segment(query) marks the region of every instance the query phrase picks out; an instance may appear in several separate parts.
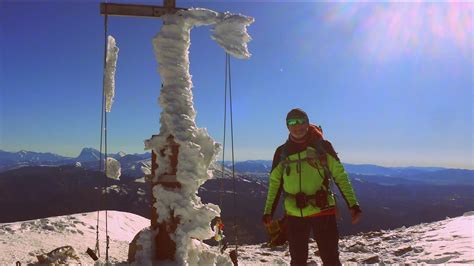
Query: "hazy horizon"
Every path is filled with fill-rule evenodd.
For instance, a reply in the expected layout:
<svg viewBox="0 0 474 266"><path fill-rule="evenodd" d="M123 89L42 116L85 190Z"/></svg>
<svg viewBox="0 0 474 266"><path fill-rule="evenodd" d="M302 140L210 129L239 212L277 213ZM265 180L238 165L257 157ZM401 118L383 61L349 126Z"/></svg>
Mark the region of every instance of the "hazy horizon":
<svg viewBox="0 0 474 266"><path fill-rule="evenodd" d="M404 165L387 165L375 163L367 162L350 162L341 160L342 162L347 164L364 165L374 165L384 167L395 168L399 167L403 168L416 167L424 167L429 168L433 167L435 168L437 167L449 169L455 169L474 170L474 168L452 167L445 166L439 165L416 165L412 164ZM75 158L79 156L82 150L82 148L79 152L74 154L68 155L63 154L49 151L40 151L24 150L12 151L0 149L0 150L5 152L16 153L22 151L32 152L45 153L50 153L65 157L71 158ZM126 154L141 154L150 153L151 151L144 150L143 152L128 152L120 150L121 151L116 151L110 152L109 150L108 154L116 154L120 152L124 152ZM235 160L235 162L256 161L260 160L267 161L272 161L272 158L261 158L258 159ZM216 162L218 163L222 162L222 153L217 158ZM98 151L98 149L91 147L84 147L83 149L88 148L92 148ZM232 160L226 159L225 162L229 162Z"/></svg>

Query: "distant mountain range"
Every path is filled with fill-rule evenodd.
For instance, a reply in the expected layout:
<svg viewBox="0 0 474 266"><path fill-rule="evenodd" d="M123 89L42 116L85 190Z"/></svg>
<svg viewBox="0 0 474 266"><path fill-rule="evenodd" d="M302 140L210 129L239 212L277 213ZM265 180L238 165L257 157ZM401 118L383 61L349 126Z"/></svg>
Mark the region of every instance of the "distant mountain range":
<svg viewBox="0 0 474 266"><path fill-rule="evenodd" d="M364 220L358 226L350 226L347 222L349 215L339 195L339 204L346 221L339 229L342 235L365 231L392 228L443 219L447 216L455 216L474 209L474 170L469 170L426 167L383 167L375 165L363 165L345 164L364 213ZM22 151L15 153L0 151L0 208L2 212L0 223L39 218L90 211L101 205L100 196L104 178L98 171L98 159L101 153L91 148L84 148L76 159L48 153L41 153ZM229 223L237 216L239 239L245 243L255 243L265 241L266 236L261 226L260 221L268 187L268 175L271 169L271 160L255 160L234 163L236 173L232 174L232 165L228 162L224 162L224 170L221 163L214 164L214 178L206 182L199 190L199 195L204 202L211 202L221 206L223 219ZM139 178L143 176L142 168L150 168L150 154L126 154L121 152L109 155L120 162L122 169L120 180L110 180L107 190L109 209L132 212L150 218L150 186ZM232 233L228 232L228 237L232 240ZM233 200L237 195L237 203ZM279 216L283 212L280 207Z"/></svg>
<svg viewBox="0 0 474 266"><path fill-rule="evenodd" d="M51 153L44 153L34 152L22 150L18 152L9 152L0 150L0 162L4 164L11 164L23 162L55 162L70 159L66 157Z"/></svg>
<svg viewBox="0 0 474 266"><path fill-rule="evenodd" d="M100 152L93 148L83 148L78 157L67 157L51 153L42 153L29 151L9 152L0 150L0 172L27 166L49 166L72 165L79 163L83 167L90 169L98 169L99 165L98 164L100 156ZM135 154L127 154L123 152L119 152L114 154L108 154L108 157L112 157L120 162L124 170L133 172L138 169L136 174L140 175L141 173L140 166L146 166L151 157L151 153ZM104 154L101 155L105 158Z"/></svg>
<svg viewBox="0 0 474 266"><path fill-rule="evenodd" d="M84 162L93 161L99 160L100 156L100 152L93 148L83 148L80 153L78 157L68 157L59 155L52 153L45 153L29 151L22 150L18 152L9 152L0 150L0 161L21 162L61 162L67 160L72 160L80 162ZM108 156L117 159L119 159L127 155L125 152L121 151L117 153L109 153ZM150 158L150 152L140 154L132 154L130 155L138 156L144 159ZM104 154L101 155L104 156Z"/></svg>
<svg viewBox="0 0 474 266"><path fill-rule="evenodd" d="M242 173L269 173L271 170L272 165L272 161L270 160L246 160L248 161L243 161L235 162L234 165L235 170ZM225 160L224 165L224 166L230 169L232 168L232 162L226 161ZM222 162L219 163L222 165Z"/></svg>
<svg viewBox="0 0 474 266"><path fill-rule="evenodd" d="M104 176L96 171L71 165L64 166L40 166L24 167L0 173L0 208L2 212L0 223L10 222L92 211L104 207L105 199L102 195L107 194L107 208L111 210L127 211L150 218L151 210L150 201L151 197L149 184L124 175L120 180L109 179L108 188L104 188ZM393 184L383 185L373 182L375 175L365 175L351 174L350 178L363 211L363 218L360 224L351 227L348 211L341 196L337 196L339 206L344 220L340 226L340 234L344 235L381 229L388 229L444 219L447 216L453 217L474 209L474 186L425 184L420 182L406 180L397 182L403 184ZM209 180L200 187L198 195L205 203L209 202L220 205L222 211L221 215L228 228L232 228L233 221L236 218L239 243L259 243L266 240L265 231L260 223L269 183L251 174L235 173L235 180L231 179L232 173L228 168L222 173L220 169L215 169L213 179ZM234 230L230 230L225 234L232 242ZM282 217L281 205L275 217ZM377 176L382 180L387 177Z"/></svg>
<svg viewBox="0 0 474 266"><path fill-rule="evenodd" d="M386 167L369 164L353 164L343 163L346 170L351 176L362 175L369 181L384 185L394 185L412 183L426 183L440 185L474 185L474 170L458 169L451 169L439 167ZM49 166L72 165L80 164L80 166L90 170L97 170L99 167L100 152L93 148L83 148L78 157L67 157L51 153L43 153L27 151L12 152L8 152L0 150L0 172L27 166ZM108 155L120 162L124 178L132 179L144 176L141 168L150 168L150 153L136 154L127 154L123 152ZM268 160L248 160L244 161L235 162L234 167L235 171L255 180L266 182L272 166L272 161ZM226 160L224 166L228 177L231 173L232 163ZM216 162L215 168L219 170L222 166L222 162Z"/></svg>
<svg viewBox="0 0 474 266"><path fill-rule="evenodd" d="M448 168L438 167L417 167L413 166L407 167L386 167L370 164L355 164L343 163L344 166L347 172L352 173L370 175L376 175L397 176L417 174L437 171L441 170L445 170ZM248 173L246 172L257 173L270 173L272 165L272 160L248 160L244 161L235 162L234 166L236 170L242 173ZM232 163L229 161L225 161L224 164L227 168L231 168Z"/></svg>
<svg viewBox="0 0 474 266"><path fill-rule="evenodd" d="M412 183L426 183L440 185L474 185L474 170L460 169L451 169L439 167L386 167L369 164L355 164L343 163L345 169L351 176L364 175L367 180L384 185L392 185ZM263 181L268 180L268 176L272 166L272 161L268 160L248 160L250 161L235 162L234 167L235 171L253 176L259 176ZM223 165L230 170L232 167L232 163L226 160ZM222 166L222 163L217 164Z"/></svg>

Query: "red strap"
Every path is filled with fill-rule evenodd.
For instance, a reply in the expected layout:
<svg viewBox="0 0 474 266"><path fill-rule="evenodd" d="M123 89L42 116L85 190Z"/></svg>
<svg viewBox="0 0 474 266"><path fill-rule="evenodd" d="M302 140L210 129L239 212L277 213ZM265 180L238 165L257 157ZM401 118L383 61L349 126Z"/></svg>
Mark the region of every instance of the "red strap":
<svg viewBox="0 0 474 266"><path fill-rule="evenodd" d="M328 209L330 210L326 210L318 213L312 214L314 215L305 216L305 218L308 217L317 217L322 216L335 215L336 213L336 209Z"/></svg>

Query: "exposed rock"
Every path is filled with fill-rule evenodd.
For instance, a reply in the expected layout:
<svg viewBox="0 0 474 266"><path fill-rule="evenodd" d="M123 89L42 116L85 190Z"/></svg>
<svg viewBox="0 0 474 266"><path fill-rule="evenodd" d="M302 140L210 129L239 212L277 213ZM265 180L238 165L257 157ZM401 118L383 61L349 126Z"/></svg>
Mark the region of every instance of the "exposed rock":
<svg viewBox="0 0 474 266"><path fill-rule="evenodd" d="M420 253L424 251L425 250L421 247L414 247L413 250L415 253Z"/></svg>
<svg viewBox="0 0 474 266"><path fill-rule="evenodd" d="M152 240L155 233L152 232L150 227L146 227L139 232L137 234L129 245L128 259L128 263L135 263L135 265L139 265L146 264L150 261L151 257L156 250L154 243Z"/></svg>
<svg viewBox="0 0 474 266"><path fill-rule="evenodd" d="M394 234L389 234L391 235L387 235L383 237L382 236L382 240L386 241L389 240L393 240L399 238Z"/></svg>
<svg viewBox="0 0 474 266"><path fill-rule="evenodd" d="M366 236L369 237L378 237L383 235L385 233L381 231L374 231L366 233Z"/></svg>
<svg viewBox="0 0 474 266"><path fill-rule="evenodd" d="M370 251L365 247L365 244L360 242L356 242L356 243L352 245L347 248L347 251L357 253L361 252L362 253L366 253Z"/></svg>
<svg viewBox="0 0 474 266"><path fill-rule="evenodd" d="M80 264L81 262L74 249L72 246L65 246L54 249L50 252L45 254L37 255L38 263L43 264L61 264L78 263Z"/></svg>
<svg viewBox="0 0 474 266"><path fill-rule="evenodd" d="M406 246L408 247L403 247L395 251L394 253L396 256L400 256L408 252L413 251L413 248L410 246Z"/></svg>
<svg viewBox="0 0 474 266"><path fill-rule="evenodd" d="M374 240L374 242L372 242L368 245L375 246L379 245L383 242L380 240Z"/></svg>
<svg viewBox="0 0 474 266"><path fill-rule="evenodd" d="M377 255L373 255L375 256L371 256L361 261L363 263L373 264L374 263L379 263L380 261L379 256Z"/></svg>
<svg viewBox="0 0 474 266"><path fill-rule="evenodd" d="M135 257L137 253L138 252L143 250L143 248L138 242L139 237L140 239L140 233L142 232L139 232L133 239L129 245L128 258L128 262L130 263L135 262Z"/></svg>

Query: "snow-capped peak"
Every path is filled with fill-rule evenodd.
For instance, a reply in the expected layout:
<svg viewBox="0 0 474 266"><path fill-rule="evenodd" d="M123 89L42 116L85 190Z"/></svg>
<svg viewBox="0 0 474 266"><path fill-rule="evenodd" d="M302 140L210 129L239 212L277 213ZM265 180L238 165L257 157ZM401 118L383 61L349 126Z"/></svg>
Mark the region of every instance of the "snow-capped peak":
<svg viewBox="0 0 474 266"><path fill-rule="evenodd" d="M96 161L100 159L100 152L95 149L91 148L83 148L80 154L76 159L76 160L81 162L92 161Z"/></svg>

